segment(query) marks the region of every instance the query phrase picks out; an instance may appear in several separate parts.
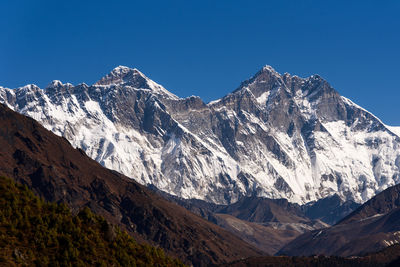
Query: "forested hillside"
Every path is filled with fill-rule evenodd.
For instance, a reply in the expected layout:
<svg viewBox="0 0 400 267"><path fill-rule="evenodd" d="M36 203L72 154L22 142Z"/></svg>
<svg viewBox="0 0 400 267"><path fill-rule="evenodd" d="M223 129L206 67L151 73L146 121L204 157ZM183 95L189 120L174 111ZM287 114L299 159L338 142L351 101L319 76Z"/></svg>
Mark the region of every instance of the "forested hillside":
<svg viewBox="0 0 400 267"><path fill-rule="evenodd" d="M8 178L0 177L0 265L11 266L97 266L184 266L181 262L166 256L162 249L139 244L130 236L126 233L108 223L105 219L92 213L89 208L85 208L76 215L72 215L70 209L64 205L44 201L35 195L25 186L16 183Z"/></svg>

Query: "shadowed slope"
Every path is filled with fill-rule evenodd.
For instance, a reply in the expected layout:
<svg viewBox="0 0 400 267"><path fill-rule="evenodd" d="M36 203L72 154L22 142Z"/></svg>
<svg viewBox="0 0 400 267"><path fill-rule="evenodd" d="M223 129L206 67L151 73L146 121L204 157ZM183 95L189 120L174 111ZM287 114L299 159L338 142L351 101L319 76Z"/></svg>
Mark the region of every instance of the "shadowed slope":
<svg viewBox="0 0 400 267"><path fill-rule="evenodd" d="M400 185L396 185L388 188L371 199L358 208L353 212L340 221L338 224L345 224L351 222L356 221L367 218L373 216L377 214L384 214L392 210L392 209L400 207Z"/></svg>
<svg viewBox="0 0 400 267"><path fill-rule="evenodd" d="M400 186L396 185L385 190L374 197L361 206L337 224L331 227L306 233L300 236L282 248L279 254L296 255L313 255L317 254L346 256L357 255L376 251L400 242L400 203L399 192Z"/></svg>

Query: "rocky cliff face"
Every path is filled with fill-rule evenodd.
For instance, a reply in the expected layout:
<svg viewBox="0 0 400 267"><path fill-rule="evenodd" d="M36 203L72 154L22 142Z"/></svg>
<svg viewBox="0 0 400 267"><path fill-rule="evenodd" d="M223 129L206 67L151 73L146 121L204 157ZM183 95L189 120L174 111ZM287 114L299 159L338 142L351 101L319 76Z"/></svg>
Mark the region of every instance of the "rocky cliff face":
<svg viewBox="0 0 400 267"><path fill-rule="evenodd" d="M75 86L54 81L45 89L30 85L15 89L0 88L0 101L16 111L36 119L48 129L66 138L76 147L82 148L89 156L109 168L119 171L143 184L151 184L169 193L186 198L197 198L216 203L233 203L242 196L262 196L272 198L285 198L292 202L303 203L337 194L344 200L363 202L384 189L400 181L400 138L389 128L373 115L337 93L327 82L317 75L305 78L278 73L267 65L229 95L207 104L197 97L179 98L148 78L138 70L119 66L98 82L90 86L83 84Z"/></svg>

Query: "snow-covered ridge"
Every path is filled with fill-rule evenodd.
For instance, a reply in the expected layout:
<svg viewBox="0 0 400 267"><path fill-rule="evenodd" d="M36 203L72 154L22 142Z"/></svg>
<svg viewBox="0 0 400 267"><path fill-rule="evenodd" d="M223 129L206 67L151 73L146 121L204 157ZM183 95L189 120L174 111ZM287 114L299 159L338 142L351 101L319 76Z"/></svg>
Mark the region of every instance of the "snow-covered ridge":
<svg viewBox="0 0 400 267"><path fill-rule="evenodd" d="M171 93L163 87L150 79L137 69L135 68L131 68L124 66L119 66L115 68L108 74L95 83L94 86L131 86L138 89L147 89L151 90L155 93L163 95L173 99L178 99L178 97Z"/></svg>
<svg viewBox="0 0 400 267"><path fill-rule="evenodd" d="M255 195L273 198L286 198L293 202L302 203L322 198L337 193L343 198L363 202L387 187L400 182L400 141L398 128L384 125L378 118L337 93L329 84L318 75L302 78L288 74L281 75L270 66L266 66L233 92L222 98L205 104L199 97L179 98L135 69L119 66L93 85L80 84L75 86L55 80L43 90L32 84L16 89L0 88L0 101L15 110L39 121L48 129L67 138L74 146L82 148L91 157L107 167L119 171L143 184L152 184L165 191L186 198L197 198L218 203L233 202L243 195Z"/></svg>
<svg viewBox="0 0 400 267"><path fill-rule="evenodd" d="M391 126L385 125L388 129L398 136L400 137L400 126Z"/></svg>

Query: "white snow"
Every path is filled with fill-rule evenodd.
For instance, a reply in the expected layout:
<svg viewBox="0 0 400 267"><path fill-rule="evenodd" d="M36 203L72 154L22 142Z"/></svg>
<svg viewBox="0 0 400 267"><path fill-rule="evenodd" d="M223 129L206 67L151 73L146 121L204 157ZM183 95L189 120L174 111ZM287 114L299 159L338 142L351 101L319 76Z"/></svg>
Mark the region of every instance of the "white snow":
<svg viewBox="0 0 400 267"><path fill-rule="evenodd" d="M357 129L343 121L320 121L327 131L314 131L312 136L314 141L312 148L300 133L296 132L291 136L252 113L244 110L239 114L229 107L220 105L217 110L214 106L221 103L221 99L210 102L201 114L209 109L218 114L226 123L237 129L235 140L230 140L237 150L234 157L227 147L210 127L208 117L203 120L201 125L191 124L192 118L179 114L169 114L179 131L174 131L159 124L155 124L155 136L131 125L122 124L109 118L103 109L109 94L114 94L121 90L144 94L158 111L164 112L158 102L167 106L176 104L180 99L135 69L119 66L112 71L110 75L117 75L132 71L146 79L149 88L135 88L130 85L122 86L117 78L110 84L95 84L92 88L100 98L96 100L74 94L57 94L57 100L50 98L48 90L42 90L34 85L28 85L14 90L0 87L0 101L17 111L38 120L48 129L67 138L73 146L82 148L91 157L107 167L118 171L144 184L150 183L167 192L186 198L197 198L225 204L224 194L228 194L232 203L241 195L256 193L260 196L275 198L286 198L293 202L302 203L322 198L337 193L344 199L351 197L358 202L364 202L375 194L400 181L400 139L384 129L374 132ZM298 89L293 98L304 120L317 119L317 101L312 102L308 93ZM266 113L275 107L273 103L280 90L290 91L282 84L279 74L274 71L278 82L274 88L261 94L255 100L256 107ZM353 108L368 112L342 96L343 103ZM400 127L385 126L392 132L400 137ZM56 81L52 83L69 89L72 85ZM245 92L239 91L228 96L233 97ZM12 102L7 99L7 93L16 101ZM245 183L238 175L245 175ZM377 123L382 122L371 114ZM267 66L263 70L273 71ZM249 88L244 89L252 94Z"/></svg>
<svg viewBox="0 0 400 267"><path fill-rule="evenodd" d="M266 91L268 92L265 92L257 98L256 98L258 103L261 105L265 106L268 98L270 94L270 91Z"/></svg>
<svg viewBox="0 0 400 267"><path fill-rule="evenodd" d="M391 126L385 125L389 130L395 134L400 137L400 126Z"/></svg>

